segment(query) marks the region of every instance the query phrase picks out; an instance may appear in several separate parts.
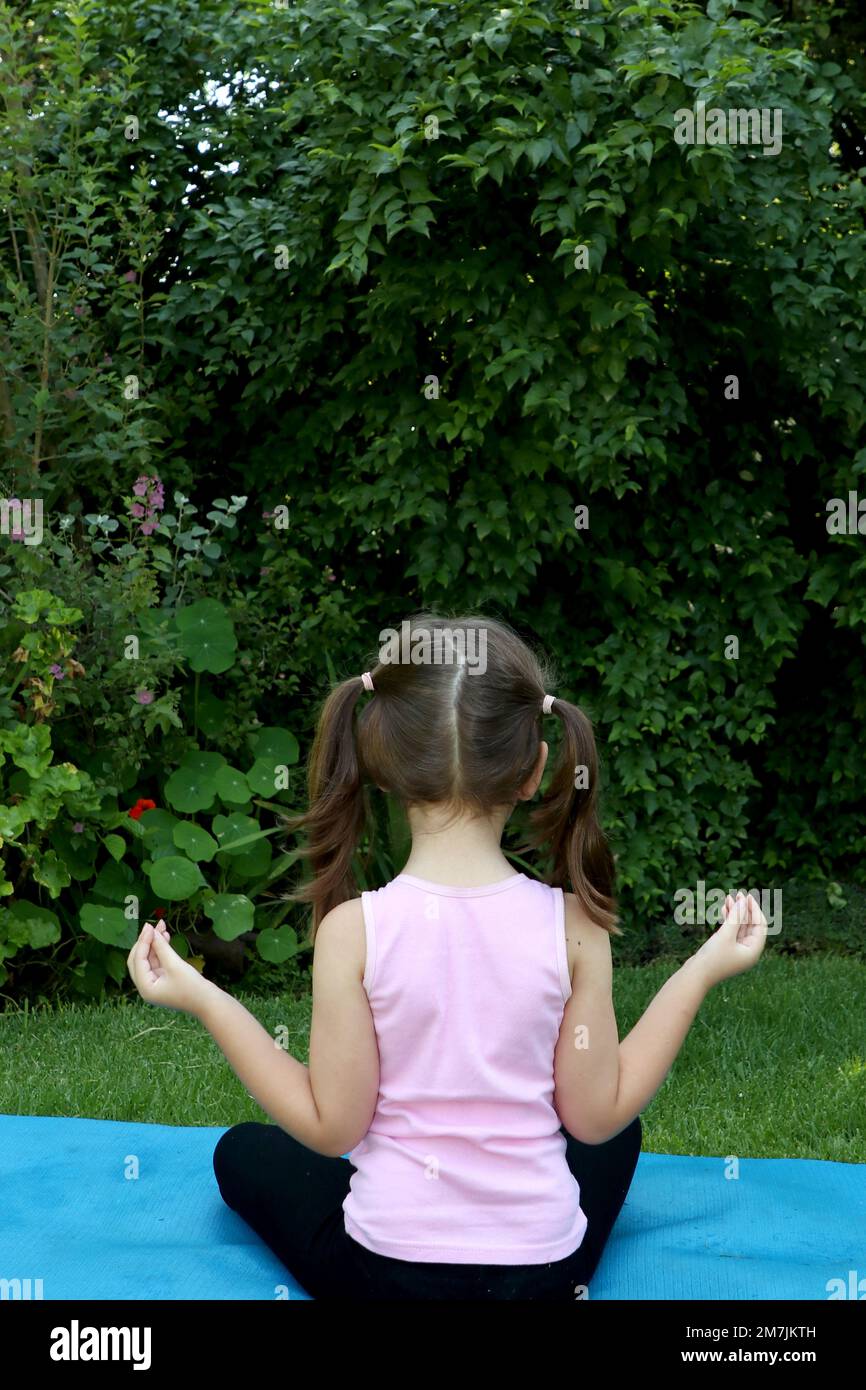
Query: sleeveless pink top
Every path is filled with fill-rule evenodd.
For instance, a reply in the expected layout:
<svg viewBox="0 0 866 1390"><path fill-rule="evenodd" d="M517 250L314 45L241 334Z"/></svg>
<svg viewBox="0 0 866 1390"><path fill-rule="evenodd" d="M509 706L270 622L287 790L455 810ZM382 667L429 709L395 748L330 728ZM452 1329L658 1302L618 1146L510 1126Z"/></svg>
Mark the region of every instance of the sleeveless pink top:
<svg viewBox="0 0 866 1390"><path fill-rule="evenodd" d="M380 1059L379 1096L369 1132L348 1156L356 1168L343 1207L346 1233L373 1252L406 1261L470 1264L541 1264L565 1258L581 1244L587 1224L577 1183L565 1160L566 1141L553 1105L553 1059L564 1008L570 993L562 892L518 872L505 880L475 888L448 887L402 873L381 889L361 894L366 936L365 987L373 1017Z"/></svg>

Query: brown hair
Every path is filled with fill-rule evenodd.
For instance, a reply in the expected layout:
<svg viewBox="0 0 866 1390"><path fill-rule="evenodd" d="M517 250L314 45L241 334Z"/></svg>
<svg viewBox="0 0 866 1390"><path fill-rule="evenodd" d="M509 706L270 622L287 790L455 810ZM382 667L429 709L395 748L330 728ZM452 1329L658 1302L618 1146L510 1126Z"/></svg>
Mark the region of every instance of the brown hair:
<svg viewBox="0 0 866 1390"><path fill-rule="evenodd" d="M303 831L307 843L298 855L309 860L313 877L286 898L313 903L311 940L327 911L357 894L351 863L369 815L368 789L375 786L395 796L403 806L438 804L482 815L517 802L519 790L536 768L542 734L542 702L553 672L506 623L478 615L451 619L425 612L403 622L404 658L426 637L439 648L439 658L398 659L398 643L384 644L370 670L375 689L355 720L355 706L365 690L360 674L340 682L324 700L308 764L309 810L286 821L289 832ZM616 925L613 858L597 817L598 761L591 721L578 706L556 696L551 711L559 718L562 736L559 757L546 791L531 815L527 850L548 848L552 863L546 882L571 889L592 921L620 935ZM575 787L575 772L586 767L588 787ZM483 633L485 669L477 658Z"/></svg>

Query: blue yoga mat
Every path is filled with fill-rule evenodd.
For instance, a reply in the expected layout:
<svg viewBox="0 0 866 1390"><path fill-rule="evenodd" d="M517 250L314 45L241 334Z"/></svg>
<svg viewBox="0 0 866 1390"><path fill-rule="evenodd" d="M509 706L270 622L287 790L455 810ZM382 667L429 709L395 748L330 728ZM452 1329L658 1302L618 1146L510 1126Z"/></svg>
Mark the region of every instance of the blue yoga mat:
<svg viewBox="0 0 866 1390"><path fill-rule="evenodd" d="M50 1117L0 1116L0 1279L29 1281L48 1299L308 1299L307 1294L245 1223L222 1202L213 1174L212 1153L223 1128L186 1128ZM852 1291L866 1274L866 1166L807 1160L743 1159L736 1179L725 1179L725 1160L643 1153L626 1202L590 1288L589 1299L828 1299L828 1281L839 1280Z"/></svg>

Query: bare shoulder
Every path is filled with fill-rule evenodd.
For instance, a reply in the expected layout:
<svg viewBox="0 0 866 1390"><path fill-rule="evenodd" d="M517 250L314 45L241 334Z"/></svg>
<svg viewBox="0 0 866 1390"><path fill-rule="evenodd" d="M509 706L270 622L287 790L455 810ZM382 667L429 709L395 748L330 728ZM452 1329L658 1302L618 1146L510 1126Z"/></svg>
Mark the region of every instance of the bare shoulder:
<svg viewBox="0 0 866 1390"><path fill-rule="evenodd" d="M610 934L590 918L574 893L564 893L565 907L565 927L570 978L574 982L575 970L582 962L591 963L597 966L607 964L611 959Z"/></svg>
<svg viewBox="0 0 866 1390"><path fill-rule="evenodd" d="M338 961L362 978L364 974L366 957L366 944L363 912L361 898L357 897L339 904L329 911L322 920L317 930L315 940L315 959L318 963Z"/></svg>

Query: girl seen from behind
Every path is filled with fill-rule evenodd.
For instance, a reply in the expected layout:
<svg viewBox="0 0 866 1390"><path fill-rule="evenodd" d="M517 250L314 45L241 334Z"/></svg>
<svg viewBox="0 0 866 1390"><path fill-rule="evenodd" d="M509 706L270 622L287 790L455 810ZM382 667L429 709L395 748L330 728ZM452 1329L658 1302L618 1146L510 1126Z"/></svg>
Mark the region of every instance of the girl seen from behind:
<svg viewBox="0 0 866 1390"><path fill-rule="evenodd" d="M549 693L550 670L506 624L483 617L449 619L423 613L402 626L410 641L392 642L369 672L336 685L324 703L309 762L309 810L290 825L303 834L312 876L293 897L312 904L313 1002L308 1068L282 1050L246 1009L173 952L164 924L146 925L130 955L130 971L143 998L199 1017L273 1124L245 1123L227 1130L215 1149L214 1166L221 1193L314 1298L573 1301L584 1296L631 1184L641 1145L640 1114L661 1086L710 987L758 961L768 926L752 897L728 897L723 924L666 983L621 1044L612 1005L610 935L616 932L613 859L598 821L598 760L590 721L578 706ZM378 890L358 894L351 867L377 788L397 798L407 812L413 846L402 872ZM539 797L530 817L531 846L550 861L546 883L514 870L499 843L516 804ZM544 720L558 720L561 748L545 792L538 795L548 755Z"/></svg>

